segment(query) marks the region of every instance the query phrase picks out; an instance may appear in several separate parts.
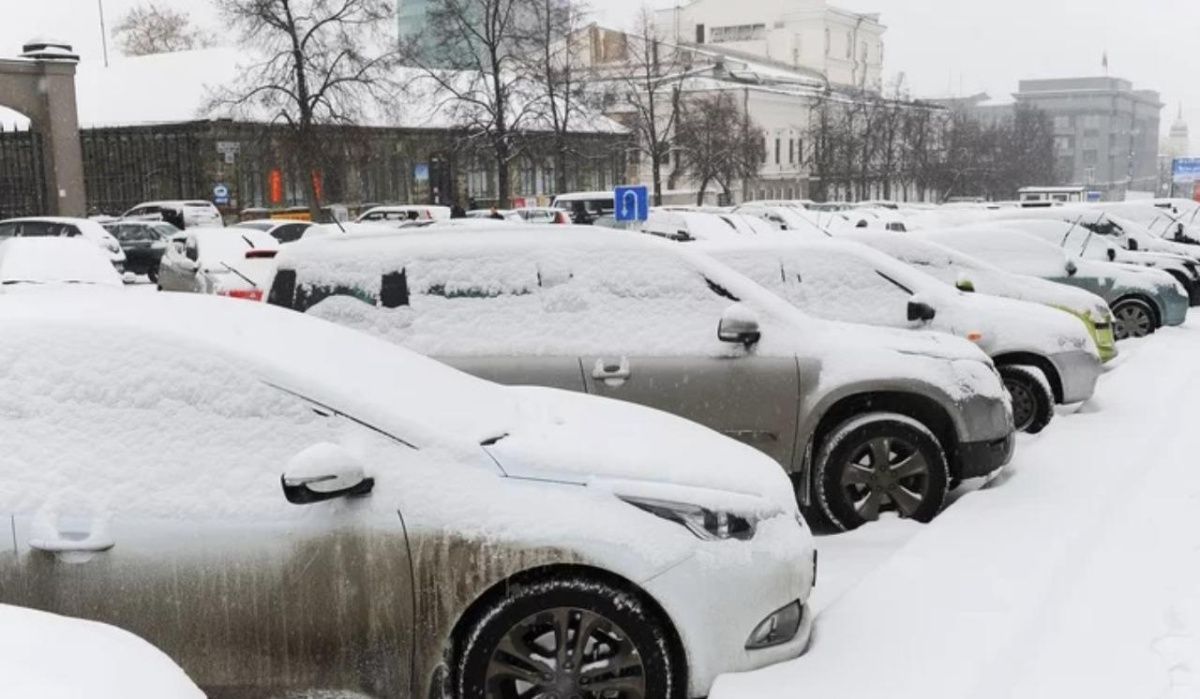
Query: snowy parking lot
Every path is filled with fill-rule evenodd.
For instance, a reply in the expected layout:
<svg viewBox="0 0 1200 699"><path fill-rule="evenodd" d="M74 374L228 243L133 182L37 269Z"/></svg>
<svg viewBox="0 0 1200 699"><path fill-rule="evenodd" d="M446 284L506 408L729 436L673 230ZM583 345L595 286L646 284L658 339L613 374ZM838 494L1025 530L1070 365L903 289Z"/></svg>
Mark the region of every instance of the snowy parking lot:
<svg viewBox="0 0 1200 699"><path fill-rule="evenodd" d="M1200 534L1200 480L1193 439L1200 407L1200 322L1122 344L1122 356L1109 367L1094 398L1079 408L1059 415L1053 429L1034 437L1022 435L1014 462L989 484L964 496L929 526L894 519L819 541L822 563L814 600L819 615L812 648L801 658L754 673L721 677L711 694L716 699L812 696L826 699L936 697L1193 697L1200 691Z"/></svg>

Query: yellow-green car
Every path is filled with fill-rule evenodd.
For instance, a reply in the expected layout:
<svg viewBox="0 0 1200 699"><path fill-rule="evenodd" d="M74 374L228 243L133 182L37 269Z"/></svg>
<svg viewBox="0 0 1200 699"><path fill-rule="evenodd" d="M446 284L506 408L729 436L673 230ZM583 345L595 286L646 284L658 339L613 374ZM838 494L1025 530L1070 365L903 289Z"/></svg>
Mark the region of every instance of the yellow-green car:
<svg viewBox="0 0 1200 699"><path fill-rule="evenodd" d="M1102 362L1109 362L1117 356L1113 313L1103 298L1086 290L1052 282L1036 277L1012 273L981 260L941 245L901 233L855 229L841 233L837 237L865 244L902 261L962 290L1022 300L1051 306L1072 314L1083 322L1094 342Z"/></svg>

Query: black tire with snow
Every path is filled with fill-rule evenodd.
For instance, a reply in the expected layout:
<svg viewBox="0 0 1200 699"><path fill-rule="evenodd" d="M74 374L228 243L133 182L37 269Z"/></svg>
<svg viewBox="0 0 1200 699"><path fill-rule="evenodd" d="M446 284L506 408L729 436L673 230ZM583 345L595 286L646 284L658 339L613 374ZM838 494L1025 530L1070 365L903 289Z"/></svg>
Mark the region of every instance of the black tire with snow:
<svg viewBox="0 0 1200 699"><path fill-rule="evenodd" d="M833 431L820 447L814 465L814 479L818 502L831 523L841 530L851 530L876 519L882 510L895 510L902 516L926 523L936 516L945 502L950 478L949 467L944 449L934 434L920 422L900 414L879 412L852 418Z"/></svg>
<svg viewBox="0 0 1200 699"><path fill-rule="evenodd" d="M569 575L513 586L468 629L456 661L455 696L461 699L514 699L519 696L544 696L552 694L562 697L656 697L680 699L686 696L686 671L673 655L665 623L635 595L580 575ZM560 628L570 647L564 657L557 653L555 628ZM574 643L584 635L584 647L574 650ZM628 691L636 686L641 692ZM603 694L606 689L617 693Z"/></svg>
<svg viewBox="0 0 1200 699"><path fill-rule="evenodd" d="M1053 418L1055 401L1050 388L1038 368L1025 366L1007 365L998 367L1004 385L1012 397L1014 423L1016 430L1032 434L1038 434L1048 426Z"/></svg>
<svg viewBox="0 0 1200 699"><path fill-rule="evenodd" d="M1124 299L1113 306L1112 310L1114 318L1114 335L1117 340L1146 337L1154 333L1156 329L1155 313L1148 303L1139 299Z"/></svg>

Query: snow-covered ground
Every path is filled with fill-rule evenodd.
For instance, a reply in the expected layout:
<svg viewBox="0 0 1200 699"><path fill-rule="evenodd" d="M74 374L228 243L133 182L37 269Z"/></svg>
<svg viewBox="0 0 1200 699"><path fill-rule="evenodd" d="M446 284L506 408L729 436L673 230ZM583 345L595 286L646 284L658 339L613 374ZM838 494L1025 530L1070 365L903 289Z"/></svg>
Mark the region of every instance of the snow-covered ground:
<svg viewBox="0 0 1200 699"><path fill-rule="evenodd" d="M822 565L814 599L819 614L813 647L805 657L755 673L720 678L711 695L715 699L740 699L805 696L838 699L1109 697L1116 699L1177 699L1200 696L1200 471L1194 439L1200 420L1200 319L1121 346L1122 355L1102 378L1095 397L1072 414L1061 414L1040 437L1022 437L1014 463L995 480L964 496L930 526L891 521L819 541Z"/></svg>

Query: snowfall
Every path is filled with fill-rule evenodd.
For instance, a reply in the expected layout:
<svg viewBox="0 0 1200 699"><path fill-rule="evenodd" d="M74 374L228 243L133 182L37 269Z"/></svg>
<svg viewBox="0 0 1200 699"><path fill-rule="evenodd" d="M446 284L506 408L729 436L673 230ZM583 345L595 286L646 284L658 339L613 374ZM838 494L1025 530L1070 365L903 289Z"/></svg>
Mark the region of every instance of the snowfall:
<svg viewBox="0 0 1200 699"><path fill-rule="evenodd" d="M1121 343L1121 356L1109 365L1091 402L1060 412L1051 428L1036 437L1021 436L1015 461L990 482L974 485L929 526L894 519L818 540L822 563L813 599L818 616L813 645L801 658L753 673L722 676L711 693L712 699L762 699L804 696L826 699L1047 698L1179 699L1200 696L1200 472L1194 438L1200 415L1200 318L1144 339Z"/></svg>

